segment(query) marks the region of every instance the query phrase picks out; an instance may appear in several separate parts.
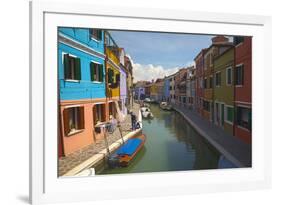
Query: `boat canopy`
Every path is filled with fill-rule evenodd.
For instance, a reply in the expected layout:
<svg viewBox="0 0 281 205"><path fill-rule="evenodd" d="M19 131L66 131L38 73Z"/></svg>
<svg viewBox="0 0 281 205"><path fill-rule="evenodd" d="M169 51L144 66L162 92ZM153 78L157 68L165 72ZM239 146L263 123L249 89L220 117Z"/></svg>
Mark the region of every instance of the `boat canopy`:
<svg viewBox="0 0 281 205"><path fill-rule="evenodd" d="M133 154L140 145L142 142L142 140L137 138L133 138L135 139L130 139L122 146L118 149L116 153L119 155L129 155L129 156Z"/></svg>

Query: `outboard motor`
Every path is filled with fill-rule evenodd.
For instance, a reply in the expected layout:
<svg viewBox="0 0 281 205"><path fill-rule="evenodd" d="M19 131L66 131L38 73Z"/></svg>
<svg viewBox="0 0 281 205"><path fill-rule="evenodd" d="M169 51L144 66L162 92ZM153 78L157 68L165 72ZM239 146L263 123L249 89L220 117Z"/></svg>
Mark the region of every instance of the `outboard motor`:
<svg viewBox="0 0 281 205"><path fill-rule="evenodd" d="M120 167L119 166L119 159L117 155L112 155L108 158L107 162L108 160L108 164L110 168Z"/></svg>

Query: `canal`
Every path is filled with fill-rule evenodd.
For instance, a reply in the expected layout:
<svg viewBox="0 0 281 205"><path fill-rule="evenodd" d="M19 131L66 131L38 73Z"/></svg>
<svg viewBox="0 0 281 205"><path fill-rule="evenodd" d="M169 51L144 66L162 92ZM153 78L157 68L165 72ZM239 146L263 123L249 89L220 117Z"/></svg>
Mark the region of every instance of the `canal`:
<svg viewBox="0 0 281 205"><path fill-rule="evenodd" d="M132 162L128 167L114 168L110 168L104 164L96 168L96 174L108 174L131 173L149 172L172 171L194 170L211 169L216 169L221 167L221 164L226 164L225 168L233 167L233 165L228 161L213 147L201 136L194 130L191 126L180 114L175 111L165 111L159 108L159 105L151 104L150 108L155 118L148 120L143 118L143 133L146 134L147 138L145 145L136 156Z"/></svg>

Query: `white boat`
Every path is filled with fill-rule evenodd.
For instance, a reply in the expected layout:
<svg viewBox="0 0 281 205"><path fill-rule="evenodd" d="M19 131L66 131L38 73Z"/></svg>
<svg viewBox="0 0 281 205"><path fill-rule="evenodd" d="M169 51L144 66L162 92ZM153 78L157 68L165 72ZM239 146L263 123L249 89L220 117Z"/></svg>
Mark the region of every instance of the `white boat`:
<svg viewBox="0 0 281 205"><path fill-rule="evenodd" d="M150 98L146 98L145 97L144 102L151 102L151 99Z"/></svg>
<svg viewBox="0 0 281 205"><path fill-rule="evenodd" d="M172 108L172 106L166 102L161 102L159 106L161 107L159 108L162 108L164 110L171 110Z"/></svg>
<svg viewBox="0 0 281 205"><path fill-rule="evenodd" d="M150 112L144 111L143 113L142 111L142 116L145 118L153 118L154 117L152 113Z"/></svg>

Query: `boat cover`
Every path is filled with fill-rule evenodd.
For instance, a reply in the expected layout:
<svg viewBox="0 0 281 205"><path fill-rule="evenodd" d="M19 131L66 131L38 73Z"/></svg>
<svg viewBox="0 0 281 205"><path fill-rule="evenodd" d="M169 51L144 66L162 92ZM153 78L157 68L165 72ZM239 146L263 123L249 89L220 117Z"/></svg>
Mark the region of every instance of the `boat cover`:
<svg viewBox="0 0 281 205"><path fill-rule="evenodd" d="M119 155L127 155L131 156L136 150L140 145L142 142L142 140L138 138L133 138L135 139L130 139L123 145L118 149L116 153Z"/></svg>

